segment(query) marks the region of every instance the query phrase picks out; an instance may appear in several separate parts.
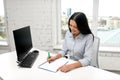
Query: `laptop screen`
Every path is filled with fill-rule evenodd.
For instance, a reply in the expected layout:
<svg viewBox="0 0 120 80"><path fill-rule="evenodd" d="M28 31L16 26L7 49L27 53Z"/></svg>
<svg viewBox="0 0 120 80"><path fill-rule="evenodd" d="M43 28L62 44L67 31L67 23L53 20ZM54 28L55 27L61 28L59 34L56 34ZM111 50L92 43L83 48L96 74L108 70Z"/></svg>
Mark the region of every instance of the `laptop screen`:
<svg viewBox="0 0 120 80"><path fill-rule="evenodd" d="M17 55L18 62L21 62L27 54L32 47L33 47L32 42L31 35L30 26L26 26L26 27L21 28L13 31L14 38L15 44Z"/></svg>

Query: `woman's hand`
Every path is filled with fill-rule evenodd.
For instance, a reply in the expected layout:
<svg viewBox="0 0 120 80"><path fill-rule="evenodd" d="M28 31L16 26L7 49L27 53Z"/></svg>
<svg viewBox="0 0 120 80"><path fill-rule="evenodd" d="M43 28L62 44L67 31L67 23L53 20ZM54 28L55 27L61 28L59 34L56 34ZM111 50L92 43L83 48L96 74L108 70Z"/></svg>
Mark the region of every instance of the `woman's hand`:
<svg viewBox="0 0 120 80"><path fill-rule="evenodd" d="M47 61L50 62L54 61L56 59L55 56L50 56L50 58L47 58Z"/></svg>
<svg viewBox="0 0 120 80"><path fill-rule="evenodd" d="M63 72L67 72L73 69L74 67L73 68L72 64L67 64L69 65L64 65L59 68L58 70L62 71Z"/></svg>
<svg viewBox="0 0 120 80"><path fill-rule="evenodd" d="M56 54L58 55L48 57L47 60L47 61L51 62L63 56L60 54Z"/></svg>
<svg viewBox="0 0 120 80"><path fill-rule="evenodd" d="M76 62L71 64L67 64L62 66L57 70L59 70L63 72L67 72L73 69L77 68L82 67L82 64L78 61Z"/></svg>

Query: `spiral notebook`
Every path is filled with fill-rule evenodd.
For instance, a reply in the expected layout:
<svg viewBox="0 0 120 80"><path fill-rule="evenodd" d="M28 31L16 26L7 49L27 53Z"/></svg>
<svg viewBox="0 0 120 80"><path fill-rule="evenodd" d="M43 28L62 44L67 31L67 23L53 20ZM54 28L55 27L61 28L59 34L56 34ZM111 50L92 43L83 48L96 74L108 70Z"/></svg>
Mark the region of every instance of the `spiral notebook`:
<svg viewBox="0 0 120 80"><path fill-rule="evenodd" d="M65 58L60 58L50 63L47 61L46 61L39 65L39 69L41 69L53 72L57 72L59 67L60 67L68 63L68 60Z"/></svg>

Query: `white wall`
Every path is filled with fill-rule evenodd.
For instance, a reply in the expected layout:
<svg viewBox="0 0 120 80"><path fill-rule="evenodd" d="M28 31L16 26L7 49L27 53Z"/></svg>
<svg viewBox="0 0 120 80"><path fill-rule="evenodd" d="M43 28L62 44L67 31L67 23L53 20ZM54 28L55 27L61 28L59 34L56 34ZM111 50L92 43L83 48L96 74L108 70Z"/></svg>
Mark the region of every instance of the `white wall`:
<svg viewBox="0 0 120 80"><path fill-rule="evenodd" d="M53 7L56 7L56 0L5 0L5 6L7 18L8 25L9 41L10 46L11 50L15 50L14 44L13 35L12 31L15 29L29 25L31 26L31 30L33 43L34 47L38 48L42 50L48 50L52 51L53 45L54 44L52 44L54 40L53 41L54 37L53 34L55 30L53 31L54 26L57 26L55 25L53 26L54 21L53 23L54 18L56 18L55 15L51 15L54 13L54 14L56 13L54 9L53 11Z"/></svg>
<svg viewBox="0 0 120 80"><path fill-rule="evenodd" d="M101 51L100 50L98 59L99 63L99 67L103 69L112 70L116 70L120 71L120 53L118 52L103 52Z"/></svg>

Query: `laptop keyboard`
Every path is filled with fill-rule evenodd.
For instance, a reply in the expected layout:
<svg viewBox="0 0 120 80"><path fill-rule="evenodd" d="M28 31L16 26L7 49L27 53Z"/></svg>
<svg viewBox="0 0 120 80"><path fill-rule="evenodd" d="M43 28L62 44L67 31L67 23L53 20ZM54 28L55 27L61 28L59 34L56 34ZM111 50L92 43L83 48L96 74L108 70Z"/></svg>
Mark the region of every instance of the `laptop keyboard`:
<svg viewBox="0 0 120 80"><path fill-rule="evenodd" d="M30 52L26 57L19 65L19 66L24 67L26 67L31 68L35 61L38 56L39 53L37 52L32 51L34 52Z"/></svg>

